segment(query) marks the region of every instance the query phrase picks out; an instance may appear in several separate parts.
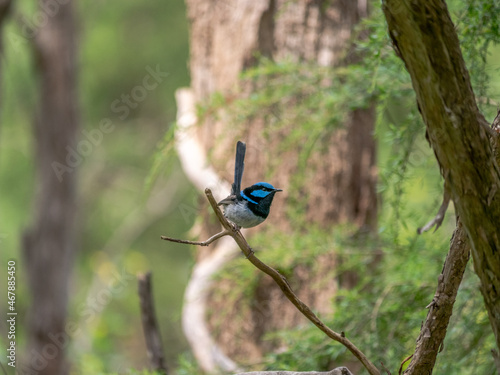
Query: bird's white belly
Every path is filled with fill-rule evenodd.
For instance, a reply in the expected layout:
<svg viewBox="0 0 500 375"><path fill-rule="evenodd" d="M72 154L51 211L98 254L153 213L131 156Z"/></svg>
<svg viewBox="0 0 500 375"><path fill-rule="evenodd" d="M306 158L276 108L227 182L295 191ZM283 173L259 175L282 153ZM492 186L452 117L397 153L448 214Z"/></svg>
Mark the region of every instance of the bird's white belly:
<svg viewBox="0 0 500 375"><path fill-rule="evenodd" d="M252 213L244 203L237 202L236 204L224 205L224 215L227 219L241 227L246 228L253 227L263 222L265 219Z"/></svg>

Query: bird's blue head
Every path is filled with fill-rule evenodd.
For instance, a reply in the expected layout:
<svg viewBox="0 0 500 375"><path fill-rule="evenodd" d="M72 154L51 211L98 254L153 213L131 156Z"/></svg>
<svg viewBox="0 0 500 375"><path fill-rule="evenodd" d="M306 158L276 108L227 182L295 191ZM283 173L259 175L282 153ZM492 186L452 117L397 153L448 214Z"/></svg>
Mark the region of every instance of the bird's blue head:
<svg viewBox="0 0 500 375"><path fill-rule="evenodd" d="M259 207L263 213L268 214L273 199L276 192L283 191L274 187L270 184L265 182L259 182L247 188L240 192L241 197L248 202Z"/></svg>

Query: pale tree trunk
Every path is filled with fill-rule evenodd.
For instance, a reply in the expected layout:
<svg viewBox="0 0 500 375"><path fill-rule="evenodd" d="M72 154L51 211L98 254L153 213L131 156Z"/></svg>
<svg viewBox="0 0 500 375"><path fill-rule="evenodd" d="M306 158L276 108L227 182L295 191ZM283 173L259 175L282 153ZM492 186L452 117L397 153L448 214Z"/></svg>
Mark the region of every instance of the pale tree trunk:
<svg viewBox="0 0 500 375"><path fill-rule="evenodd" d="M475 270L480 280L481 290L496 340L497 347L500 348L500 230L500 174L498 155L499 132L496 118L492 131L478 109L455 29L444 0L431 0L424 2L412 0L385 0L384 11L393 43L398 54L403 60L410 75L417 97L418 106L426 125L427 138L434 151L444 179L449 187L454 205L469 242ZM430 329L437 324L426 322L417 343L417 349L406 374L427 374L432 372L439 347L446 331L447 320L443 328L434 331ZM441 309L444 307L434 304L431 309ZM455 235L462 232L459 225ZM458 273L453 277L461 278ZM460 237L465 237L463 232Z"/></svg>
<svg viewBox="0 0 500 375"><path fill-rule="evenodd" d="M233 95L249 96L260 85L241 84L239 80L240 74L257 63L257 55L264 56L277 62L285 60L328 66L344 65L360 58L349 52L354 27L367 12L366 1L300 1L272 0L186 0L190 25L190 56L191 88L196 102L203 104L216 92L229 97ZM227 181L231 181L234 164L234 148L238 138L247 143L246 165L242 186L248 186L264 179L285 191L275 199L270 218L274 226L285 232L290 232L294 224L286 214L292 178L298 173L305 173L301 188L308 200L303 216L305 222L328 228L339 223L353 223L363 230L373 230L376 226L376 202L375 143L372 136L375 122L375 111L373 107L353 111L346 122L336 130L327 131L317 143L309 156L306 173L300 172L298 150L274 151L291 129L264 135L266 127L265 119L258 116L241 123L236 130L223 120L206 117L195 135L206 154L210 153L212 165ZM249 362L262 356L261 338L267 331L293 326L304 321L301 315L290 305L270 279L262 278L253 297L257 310L242 318L241 310L226 313L224 328L216 338L223 351L232 358L244 358ZM305 303L323 313L331 312L331 300L338 288L339 280L329 279L320 291L311 292L311 288L338 264L333 254L327 254L318 259L319 269L314 273L300 266L292 277L298 285L298 295ZM220 302L206 296L207 290L203 292L210 311L229 310L224 295ZM202 250L193 277L206 268L201 264L218 250ZM192 339L188 338L196 353L203 350L199 345L204 339ZM204 224L202 237L214 234L217 228ZM231 288L223 282L216 286L219 291ZM274 164L273 172L270 177L267 167ZM185 316L193 316L187 312L191 307L185 307ZM264 224L256 230L266 230ZM197 303L203 299L198 294ZM193 325L191 320L183 325Z"/></svg>
<svg viewBox="0 0 500 375"><path fill-rule="evenodd" d="M77 205L75 164L69 167L71 171L57 175L54 169L54 163L60 163L67 166L69 149L76 150L76 134L78 127L76 90L76 62L74 5L71 0L58 5L58 10L47 16L47 22L37 29L33 40L40 88L40 100L34 126L36 169L34 208L32 216L33 223L24 236L24 257L31 295L27 330L28 344L25 365L30 373L51 375L68 374L69 366L65 359L65 352L69 338L65 330L68 296L68 290L73 260L77 247L75 239L75 222ZM40 8L47 9L55 2L40 0Z"/></svg>

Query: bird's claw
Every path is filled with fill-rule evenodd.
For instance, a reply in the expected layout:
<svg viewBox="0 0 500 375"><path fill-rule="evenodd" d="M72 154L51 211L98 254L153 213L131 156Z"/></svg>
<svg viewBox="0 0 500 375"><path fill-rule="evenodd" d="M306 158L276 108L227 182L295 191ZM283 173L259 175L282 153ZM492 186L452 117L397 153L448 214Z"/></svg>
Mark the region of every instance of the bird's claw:
<svg viewBox="0 0 500 375"><path fill-rule="evenodd" d="M232 226L234 231L240 231L241 227L236 224L231 222Z"/></svg>

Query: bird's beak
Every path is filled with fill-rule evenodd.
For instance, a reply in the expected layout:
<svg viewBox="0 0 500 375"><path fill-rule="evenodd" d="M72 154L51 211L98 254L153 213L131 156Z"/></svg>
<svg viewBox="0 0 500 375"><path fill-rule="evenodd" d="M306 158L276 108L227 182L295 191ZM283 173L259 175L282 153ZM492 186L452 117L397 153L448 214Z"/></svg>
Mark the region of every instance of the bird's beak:
<svg viewBox="0 0 500 375"><path fill-rule="evenodd" d="M276 189L273 191L277 192L281 192L284 190L280 189Z"/></svg>

